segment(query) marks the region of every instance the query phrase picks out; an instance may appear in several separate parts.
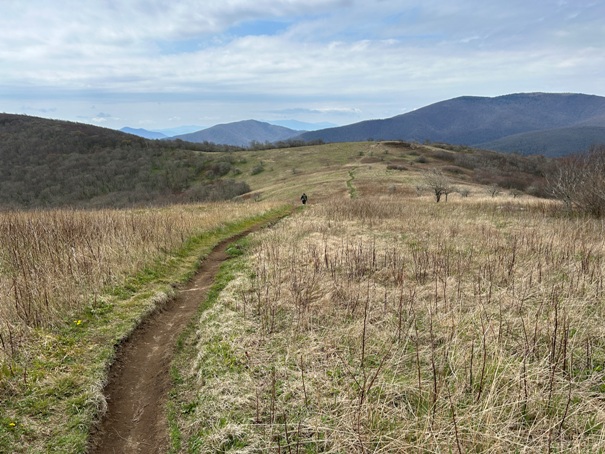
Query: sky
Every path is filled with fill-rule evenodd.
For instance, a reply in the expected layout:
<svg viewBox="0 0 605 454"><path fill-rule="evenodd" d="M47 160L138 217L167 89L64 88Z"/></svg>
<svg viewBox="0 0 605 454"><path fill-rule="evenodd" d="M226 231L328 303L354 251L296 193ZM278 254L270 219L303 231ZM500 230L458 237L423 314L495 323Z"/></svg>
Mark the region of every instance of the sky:
<svg viewBox="0 0 605 454"><path fill-rule="evenodd" d="M605 96L605 1L597 0L121 0L0 0L0 111L87 123L117 129L125 126L154 130L186 125L208 126L250 119L265 121L294 120L312 123L323 122L344 125L370 119L388 118L458 96L497 96L520 92L583 93Z"/></svg>

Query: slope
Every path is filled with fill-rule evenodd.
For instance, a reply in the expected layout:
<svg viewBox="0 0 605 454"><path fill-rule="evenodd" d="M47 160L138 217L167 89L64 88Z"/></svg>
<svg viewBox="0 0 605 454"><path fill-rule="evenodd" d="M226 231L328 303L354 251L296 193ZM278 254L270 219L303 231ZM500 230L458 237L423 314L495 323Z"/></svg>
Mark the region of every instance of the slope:
<svg viewBox="0 0 605 454"><path fill-rule="evenodd" d="M304 140L323 140L329 142L356 141L372 139L383 140L404 140L420 142L429 141L475 146L513 135L534 131L545 131L576 126L590 126L605 127L605 98L591 95L573 94L528 93L530 94L515 94L491 98L466 96L436 103L409 113L387 119L366 121L341 127L303 133L300 138ZM577 151L580 144L573 141L570 146L564 149L565 153Z"/></svg>
<svg viewBox="0 0 605 454"><path fill-rule="evenodd" d="M221 179L232 169L232 157L200 154L200 150L215 151L228 151L234 147L190 144L183 142L166 142L152 141L114 130L83 124L18 115L0 114L0 207L23 208L62 206L124 206L140 204L231 198L248 190L243 182L236 185Z"/></svg>
<svg viewBox="0 0 605 454"><path fill-rule="evenodd" d="M564 156L576 152L582 152L588 150L591 146L605 143L605 127L583 126L562 128L529 132L507 136L503 138L480 144L479 147L502 152L517 152L521 151L525 154L540 154L552 157Z"/></svg>
<svg viewBox="0 0 605 454"><path fill-rule="evenodd" d="M225 124L220 124L197 132L175 136L173 139L179 139L191 142L210 142L238 146L247 147L253 142L274 142L289 139L300 134L300 131L296 131L291 129L254 120L243 121Z"/></svg>

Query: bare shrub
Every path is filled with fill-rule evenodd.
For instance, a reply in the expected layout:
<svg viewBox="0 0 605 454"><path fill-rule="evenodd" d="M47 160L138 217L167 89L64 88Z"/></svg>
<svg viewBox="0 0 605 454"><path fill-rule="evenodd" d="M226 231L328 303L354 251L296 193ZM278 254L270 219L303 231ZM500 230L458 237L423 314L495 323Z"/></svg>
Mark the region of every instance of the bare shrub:
<svg viewBox="0 0 605 454"><path fill-rule="evenodd" d="M502 189L501 188L498 184L492 183L494 184L490 184L486 189L486 191L491 197L495 197L500 194Z"/></svg>
<svg viewBox="0 0 605 454"><path fill-rule="evenodd" d="M386 170L395 170L402 171L409 170L405 166L397 164L388 164L386 168L388 169Z"/></svg>
<svg viewBox="0 0 605 454"><path fill-rule="evenodd" d="M429 161L429 160L426 156L422 155L419 155L414 161L414 162L419 163L428 163Z"/></svg>
<svg viewBox="0 0 605 454"><path fill-rule="evenodd" d="M422 176L423 183L427 190L433 193L436 202L440 201L442 196L445 195L445 200L447 203L448 195L456 190L451 181L440 169L433 168L423 173L423 178Z"/></svg>
<svg viewBox="0 0 605 454"><path fill-rule="evenodd" d="M551 192L558 199L562 201L568 211L575 208L584 213L597 217L603 217L605 213L605 145L594 146L586 153L571 156L558 160L548 174L548 181Z"/></svg>
<svg viewBox="0 0 605 454"><path fill-rule="evenodd" d="M442 166L442 171L455 175L462 175L466 172L463 169L457 166L444 166L443 168Z"/></svg>

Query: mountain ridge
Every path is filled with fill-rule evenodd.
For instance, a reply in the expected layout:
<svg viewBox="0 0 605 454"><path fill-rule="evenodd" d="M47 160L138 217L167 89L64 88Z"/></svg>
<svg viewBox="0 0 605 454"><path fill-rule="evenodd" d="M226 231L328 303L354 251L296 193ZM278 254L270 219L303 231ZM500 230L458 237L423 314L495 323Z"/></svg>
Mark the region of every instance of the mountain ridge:
<svg viewBox="0 0 605 454"><path fill-rule="evenodd" d="M148 130L146 129L140 128L122 127L119 131L138 136L143 138L152 139L164 139L168 137L164 134L160 132Z"/></svg>
<svg viewBox="0 0 605 454"><path fill-rule="evenodd" d="M287 126L320 126L296 121L272 122L249 120L220 124L193 132L162 138L168 140L178 139L191 142L223 144L241 147L290 140L313 142L349 142L373 140L400 140L416 142L435 142L484 148L496 151L526 154L542 154L553 157L584 151L592 145L605 143L605 97L579 93L535 93L515 93L493 97L463 96L442 101L390 118L367 120L349 125L310 129L302 131ZM155 132L122 128L126 132L153 139L158 138Z"/></svg>
<svg viewBox="0 0 605 454"><path fill-rule="evenodd" d="M178 139L195 143L208 142L226 144L236 146L247 147L256 142L263 143L287 140L299 135L301 131L293 130L285 127L274 125L256 120L243 120L243 121L221 124L192 133L174 136L169 139Z"/></svg>
<svg viewBox="0 0 605 454"><path fill-rule="evenodd" d="M578 140L571 140L569 146L548 154L548 144L544 137L560 128L567 129L567 134L576 135L583 131L573 129L591 125L599 130L593 130L595 140L605 143L605 97L572 93L517 93L495 97L486 97L464 96L443 101L403 114L386 119L368 120L350 125L303 133L298 138L302 140L322 140L326 142L343 142L369 140L403 140L420 142L429 141L471 146L490 145L497 148L500 139L514 135L544 131L529 137L540 142L547 148L547 154L554 155L567 154L582 150ZM532 149L533 144L529 143L529 148L516 150L492 148L497 151L515 151L522 152Z"/></svg>

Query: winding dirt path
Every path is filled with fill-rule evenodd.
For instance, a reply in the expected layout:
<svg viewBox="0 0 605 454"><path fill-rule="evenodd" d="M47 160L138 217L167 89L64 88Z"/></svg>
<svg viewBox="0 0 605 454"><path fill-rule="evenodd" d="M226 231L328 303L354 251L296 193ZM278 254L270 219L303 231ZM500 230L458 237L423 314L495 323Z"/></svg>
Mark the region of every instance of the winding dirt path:
<svg viewBox="0 0 605 454"><path fill-rule="evenodd" d="M220 243L203 262L197 274L177 296L162 309L143 322L120 348L115 361L110 370L109 382L105 389L105 393L108 403L108 409L98 430L91 437L89 453L101 454L144 453L167 453L169 444L165 406L170 384L169 370L177 337L194 315L198 307L205 299L207 293L222 262L227 258L226 249L230 244L249 233L248 231Z"/></svg>

